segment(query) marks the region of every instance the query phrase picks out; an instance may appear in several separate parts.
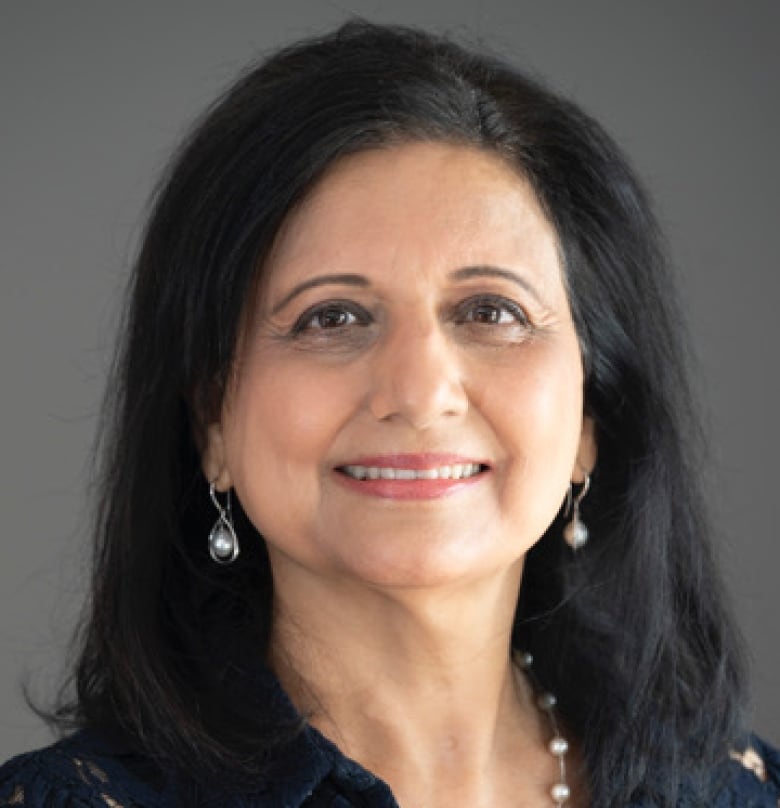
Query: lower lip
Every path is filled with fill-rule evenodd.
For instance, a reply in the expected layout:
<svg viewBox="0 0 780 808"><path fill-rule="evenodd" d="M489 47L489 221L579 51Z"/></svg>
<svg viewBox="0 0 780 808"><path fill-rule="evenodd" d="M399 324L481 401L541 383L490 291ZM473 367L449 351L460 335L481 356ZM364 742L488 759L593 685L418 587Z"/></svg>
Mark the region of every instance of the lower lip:
<svg viewBox="0 0 780 808"><path fill-rule="evenodd" d="M416 500L435 499L445 497L467 489L481 482L488 473L484 470L470 477L458 479L427 479L405 480L380 479L374 480L358 480L339 471L335 472L339 480L349 489L367 496L398 500Z"/></svg>

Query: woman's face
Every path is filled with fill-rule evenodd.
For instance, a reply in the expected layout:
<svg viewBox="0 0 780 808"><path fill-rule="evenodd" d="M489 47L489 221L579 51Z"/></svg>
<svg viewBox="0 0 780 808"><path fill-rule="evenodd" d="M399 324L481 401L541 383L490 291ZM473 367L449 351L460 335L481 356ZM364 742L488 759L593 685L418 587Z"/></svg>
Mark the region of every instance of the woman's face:
<svg viewBox="0 0 780 808"><path fill-rule="evenodd" d="M592 423L583 417L581 357L564 287L555 235L528 184L492 154L461 146L422 142L350 156L337 163L287 221L264 268L263 281L240 342L233 381L225 399L220 422L211 425L203 469L222 489L233 485L244 510L267 541L273 566L289 561L318 575L345 576L376 586L433 585L497 573L517 564L555 518L570 483L595 463Z"/></svg>

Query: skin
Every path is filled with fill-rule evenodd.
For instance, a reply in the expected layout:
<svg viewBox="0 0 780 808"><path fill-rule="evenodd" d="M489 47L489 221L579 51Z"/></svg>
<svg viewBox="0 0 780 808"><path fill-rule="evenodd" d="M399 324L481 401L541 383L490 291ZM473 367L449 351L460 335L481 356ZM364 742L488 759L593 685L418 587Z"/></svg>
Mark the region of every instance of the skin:
<svg viewBox="0 0 780 808"><path fill-rule="evenodd" d="M243 507L268 544L276 595L271 662L299 708L312 713L312 723L391 785L402 806L546 804L557 766L545 746L550 732L508 656L509 638L525 555L557 515L570 484L592 469L597 457L592 422L583 415L581 356L566 294L555 234L529 184L496 156L460 145L417 143L350 156L337 163L284 224L266 264L257 297L248 313L219 422L209 425L203 472L221 491L233 487ZM410 499L375 495L347 483L338 469L366 455L453 453L484 464L484 472L440 497Z"/></svg>

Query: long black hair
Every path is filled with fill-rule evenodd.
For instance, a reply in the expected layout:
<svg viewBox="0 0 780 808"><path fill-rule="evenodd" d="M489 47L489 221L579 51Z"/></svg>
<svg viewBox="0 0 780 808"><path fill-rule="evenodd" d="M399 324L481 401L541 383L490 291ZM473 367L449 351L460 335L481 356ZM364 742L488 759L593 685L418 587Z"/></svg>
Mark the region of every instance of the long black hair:
<svg viewBox="0 0 780 808"><path fill-rule="evenodd" d="M585 403L598 428L598 464L582 514L592 533L589 545L575 556L562 543L559 516L527 557L513 640L535 653L538 676L558 697L563 717L582 745L593 806L623 805L639 793L673 805L679 783L723 759L740 732L744 678L741 651L714 568L696 471L698 429L686 382L684 341L661 237L645 194L612 139L580 109L502 62L419 30L352 22L326 36L295 44L248 70L197 123L160 182L131 281L126 315L104 414L92 597L79 637L74 699L63 703L58 715L77 724L122 733L154 760L199 778L205 773L230 771L256 777L295 728L274 726L260 705L249 711L243 694L223 685L232 665L263 664L268 644L273 586L263 539L237 507L243 555L229 568L218 567L208 558L206 538L214 519L200 462L204 426L219 412L243 311L280 224L334 161L349 153L423 140L463 144L497 154L529 180L556 231L585 369Z"/></svg>

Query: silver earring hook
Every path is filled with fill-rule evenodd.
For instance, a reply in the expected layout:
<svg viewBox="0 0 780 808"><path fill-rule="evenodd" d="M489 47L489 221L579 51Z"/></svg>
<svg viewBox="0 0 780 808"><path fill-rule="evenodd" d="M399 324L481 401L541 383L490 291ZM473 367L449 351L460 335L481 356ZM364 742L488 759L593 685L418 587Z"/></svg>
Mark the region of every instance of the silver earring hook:
<svg viewBox="0 0 780 808"><path fill-rule="evenodd" d="M580 504L589 491L591 483L590 476L581 465L580 468L584 476L582 487L575 498L573 495L573 489L574 483L570 483L566 493L565 507L563 516L567 517L571 514L573 509L578 509Z"/></svg>
<svg viewBox="0 0 780 808"><path fill-rule="evenodd" d="M230 489L226 493L226 504L224 508L221 504L216 494L215 483L217 478L209 483L209 495L223 522L230 523L232 520Z"/></svg>
<svg viewBox="0 0 780 808"><path fill-rule="evenodd" d="M578 507L587 494L589 490L591 484L590 477L587 472L583 472L585 476L582 486L577 496L574 500L574 506Z"/></svg>

